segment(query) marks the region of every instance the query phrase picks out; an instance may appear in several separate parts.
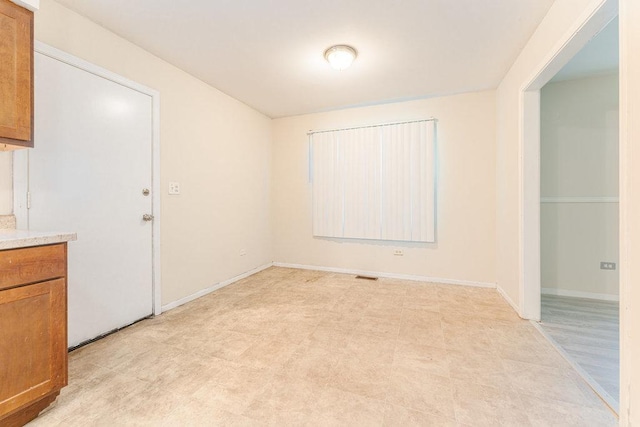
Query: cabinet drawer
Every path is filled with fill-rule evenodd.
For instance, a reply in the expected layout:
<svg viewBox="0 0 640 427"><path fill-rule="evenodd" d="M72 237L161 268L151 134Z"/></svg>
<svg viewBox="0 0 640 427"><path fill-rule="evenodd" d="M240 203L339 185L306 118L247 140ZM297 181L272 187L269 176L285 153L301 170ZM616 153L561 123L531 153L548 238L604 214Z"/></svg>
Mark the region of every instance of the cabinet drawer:
<svg viewBox="0 0 640 427"><path fill-rule="evenodd" d="M60 244L16 249L4 250L0 251L0 290L27 284L66 276L66 243Z"/></svg>

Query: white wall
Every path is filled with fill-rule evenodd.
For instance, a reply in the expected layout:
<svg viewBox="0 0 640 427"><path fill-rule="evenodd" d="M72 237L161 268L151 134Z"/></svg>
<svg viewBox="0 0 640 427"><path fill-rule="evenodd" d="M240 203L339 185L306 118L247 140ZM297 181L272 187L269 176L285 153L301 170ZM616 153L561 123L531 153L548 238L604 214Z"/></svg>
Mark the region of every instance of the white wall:
<svg viewBox="0 0 640 427"><path fill-rule="evenodd" d="M43 0L40 9L35 15L35 38L156 90L161 93L161 184L163 191L161 198L162 302L166 304L193 294L203 289L270 262L272 258L270 212L271 120L261 114L75 13L50 0ZM0 162L0 196L7 191L6 181L10 174L10 164ZM182 195L169 197L165 194L169 181L180 181ZM0 198L0 209L7 210L7 196ZM35 151L42 141L38 141L36 129ZM246 256L239 256L240 249L248 251Z"/></svg>
<svg viewBox="0 0 640 427"><path fill-rule="evenodd" d="M620 0L620 114L621 118L620 127L620 191L621 231L620 235L621 317L621 367L620 426L640 426L640 339L640 282L640 148L640 127L639 123L640 113L640 44L640 3L636 0Z"/></svg>
<svg viewBox="0 0 640 427"><path fill-rule="evenodd" d="M0 151L0 215L8 215L13 213L13 202L12 179L12 152L4 152Z"/></svg>
<svg viewBox="0 0 640 427"><path fill-rule="evenodd" d="M471 282L495 283L495 92L488 91L446 97L282 118L273 121L273 180L274 258L276 262L421 276ZM428 244L312 238L311 189L308 178L308 131L426 118L432 116L438 119L437 128L438 172L436 244ZM394 248L403 248L404 256L393 256Z"/></svg>
<svg viewBox="0 0 640 427"><path fill-rule="evenodd" d="M609 75L548 83L541 91L541 199L541 279L543 292L564 295L586 296L615 299L619 293L619 271L600 270L600 261L618 262L618 160L619 118L618 73Z"/></svg>

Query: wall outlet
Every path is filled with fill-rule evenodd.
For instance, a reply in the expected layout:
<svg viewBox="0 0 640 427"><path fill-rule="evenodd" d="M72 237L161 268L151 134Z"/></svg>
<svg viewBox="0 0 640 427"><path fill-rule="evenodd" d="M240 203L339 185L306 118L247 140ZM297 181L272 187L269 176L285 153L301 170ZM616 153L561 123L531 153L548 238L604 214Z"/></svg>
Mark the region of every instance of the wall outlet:
<svg viewBox="0 0 640 427"><path fill-rule="evenodd" d="M399 249L395 249L397 250L394 250L393 255L396 256L403 256L404 254L403 250Z"/></svg>
<svg viewBox="0 0 640 427"><path fill-rule="evenodd" d="M239 252L240 257L241 256L245 256L247 253L245 249L241 249Z"/></svg>
<svg viewBox="0 0 640 427"><path fill-rule="evenodd" d="M616 263L614 262L600 262L600 269L605 270L616 270Z"/></svg>
<svg viewBox="0 0 640 427"><path fill-rule="evenodd" d="M179 195L180 193L180 183L176 182L169 182L169 194L172 195Z"/></svg>

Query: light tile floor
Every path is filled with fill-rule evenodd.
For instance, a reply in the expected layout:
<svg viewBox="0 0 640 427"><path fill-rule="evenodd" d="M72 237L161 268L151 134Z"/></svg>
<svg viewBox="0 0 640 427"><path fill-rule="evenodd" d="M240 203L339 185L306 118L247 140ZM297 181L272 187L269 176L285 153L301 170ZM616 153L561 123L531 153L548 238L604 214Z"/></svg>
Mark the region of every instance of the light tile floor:
<svg viewBox="0 0 640 427"><path fill-rule="evenodd" d="M616 418L529 322L520 320L495 290L384 279L369 282L347 275L278 268L271 268L155 318L144 321L70 354L70 382L54 405L33 422L32 426L150 425L173 426L221 425L480 426L616 426Z"/></svg>

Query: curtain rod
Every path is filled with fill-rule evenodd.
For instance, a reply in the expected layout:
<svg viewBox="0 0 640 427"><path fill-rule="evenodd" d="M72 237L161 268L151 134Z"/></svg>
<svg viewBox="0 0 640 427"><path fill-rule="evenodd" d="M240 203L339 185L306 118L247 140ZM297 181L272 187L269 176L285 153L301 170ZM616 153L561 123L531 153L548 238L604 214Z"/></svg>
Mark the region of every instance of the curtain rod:
<svg viewBox="0 0 640 427"><path fill-rule="evenodd" d="M367 128L380 127L394 125L415 123L431 121L437 122L437 119L433 117L430 118L417 120L398 122L394 122L381 124L360 126L345 128L326 130L315 131L311 130L306 135L312 135L318 133L334 132L339 131L351 130Z"/></svg>

